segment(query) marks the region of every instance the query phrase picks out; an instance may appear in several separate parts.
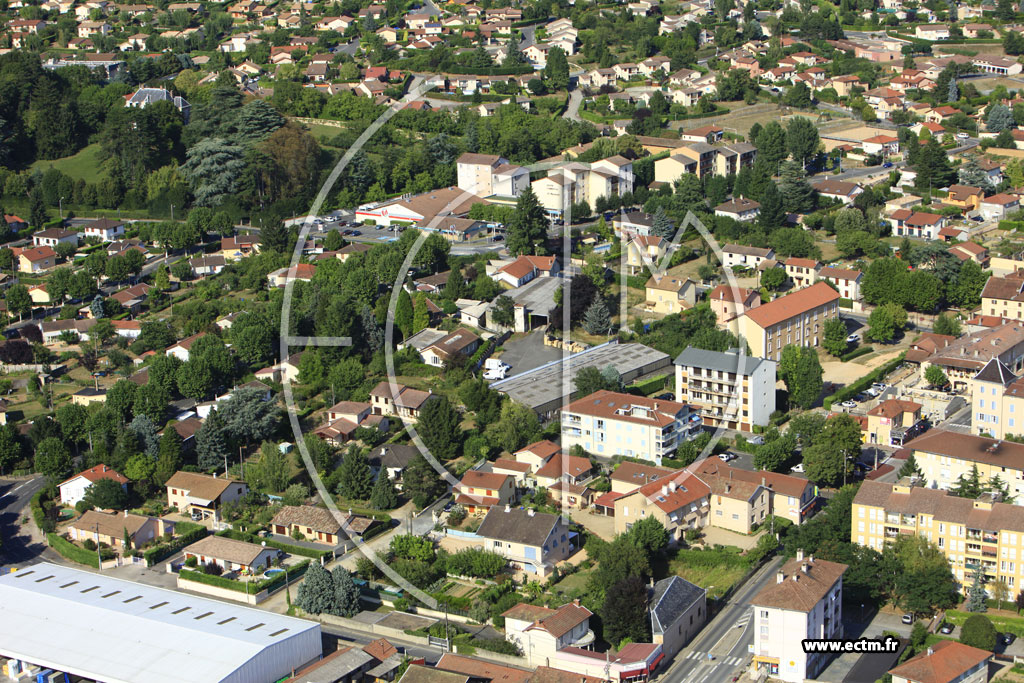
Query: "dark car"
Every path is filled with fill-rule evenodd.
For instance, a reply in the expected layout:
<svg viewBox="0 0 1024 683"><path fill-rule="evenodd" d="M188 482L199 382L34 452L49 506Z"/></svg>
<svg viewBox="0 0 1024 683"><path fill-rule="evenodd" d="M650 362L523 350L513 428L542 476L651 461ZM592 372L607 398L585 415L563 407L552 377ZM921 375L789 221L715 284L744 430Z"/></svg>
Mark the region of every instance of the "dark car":
<svg viewBox="0 0 1024 683"><path fill-rule="evenodd" d="M939 629L940 633L947 635L953 632L954 629L954 625L948 622L944 622Z"/></svg>
<svg viewBox="0 0 1024 683"><path fill-rule="evenodd" d="M357 230L352 230L350 234L352 235L350 236L360 236L361 234L361 232Z"/></svg>
<svg viewBox="0 0 1024 683"><path fill-rule="evenodd" d="M674 400L674 394L670 392L667 392L662 394L657 395L655 398L659 400Z"/></svg>
<svg viewBox="0 0 1024 683"><path fill-rule="evenodd" d="M1001 635L1001 639L1003 644L1008 646L1014 642L1016 638L1016 635L1012 633L1006 633Z"/></svg>
<svg viewBox="0 0 1024 683"><path fill-rule="evenodd" d="M891 168L893 165L893 163L889 161L887 161L882 164L883 169L884 168Z"/></svg>

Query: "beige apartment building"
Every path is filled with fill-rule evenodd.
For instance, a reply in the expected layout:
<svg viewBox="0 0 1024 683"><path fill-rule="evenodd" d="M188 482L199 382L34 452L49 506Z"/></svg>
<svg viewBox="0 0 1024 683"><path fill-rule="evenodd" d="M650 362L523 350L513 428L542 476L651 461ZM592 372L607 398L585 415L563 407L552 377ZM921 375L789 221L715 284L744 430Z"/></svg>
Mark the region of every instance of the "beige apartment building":
<svg viewBox="0 0 1024 683"><path fill-rule="evenodd" d="M971 403L971 431L976 434L989 436L999 439L1004 439L1009 435L1016 435L1024 433L1024 379L1018 378L1009 367L997 358L993 358L969 381L970 394L968 398Z"/></svg>
<svg viewBox="0 0 1024 683"><path fill-rule="evenodd" d="M982 303L980 314L999 317L1012 320L1024 320L1024 270L1014 270L1002 276L992 275L985 284L981 294ZM1021 267L1020 262L1013 261L1011 267ZM993 259L993 267L997 266L996 261L1005 261L1005 259Z"/></svg>
<svg viewBox="0 0 1024 683"><path fill-rule="evenodd" d="M561 215L570 209L571 204L586 201L592 208L599 197L619 196L632 192L634 180L632 162L619 154L593 163L570 162L549 170L548 176L532 182L531 186L540 204L551 214Z"/></svg>
<svg viewBox="0 0 1024 683"><path fill-rule="evenodd" d="M687 347L675 360L676 400L697 409L705 425L749 432L753 426L766 426L775 407L776 362L754 356L742 356L735 350L719 352Z"/></svg>
<svg viewBox="0 0 1024 683"><path fill-rule="evenodd" d="M824 325L828 320L838 317L838 307L839 293L823 281L817 283L750 310L738 318L740 335L748 342L752 356L778 360L784 347L790 344L809 347L819 347L824 335Z"/></svg>
<svg viewBox="0 0 1024 683"><path fill-rule="evenodd" d="M997 475L1007 485L1009 494L1017 500L1024 501L1024 444L940 429L932 429L905 445L913 454L923 474L924 484L932 488L947 489L955 486L958 478L971 473L972 467L977 466L982 482L986 483Z"/></svg>
<svg viewBox="0 0 1024 683"><path fill-rule="evenodd" d="M1015 596L1024 581L1024 507L993 501L989 496L974 500L956 497L948 492L916 485L906 477L895 485L866 479L853 499L851 541L878 550L902 535L919 535L936 544L949 561L953 573L962 586L970 586L975 572L980 568L988 580L1003 580Z"/></svg>

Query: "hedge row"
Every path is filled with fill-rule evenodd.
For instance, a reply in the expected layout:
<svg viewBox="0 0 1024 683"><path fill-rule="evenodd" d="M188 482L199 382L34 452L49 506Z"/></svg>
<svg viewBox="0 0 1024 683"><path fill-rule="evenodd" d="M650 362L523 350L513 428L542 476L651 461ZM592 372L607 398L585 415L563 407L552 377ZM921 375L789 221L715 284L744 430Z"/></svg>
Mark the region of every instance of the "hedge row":
<svg viewBox="0 0 1024 683"><path fill-rule="evenodd" d="M175 525L179 535L169 542L151 547L144 551L143 556L147 566L149 567L175 554L185 547L202 539L208 534L207 527L189 522L179 522Z"/></svg>
<svg viewBox="0 0 1024 683"><path fill-rule="evenodd" d="M861 356L865 355L874 351L871 345L859 347L856 349L840 356L840 362L847 362Z"/></svg>
<svg viewBox="0 0 1024 683"><path fill-rule="evenodd" d="M841 308L852 309L853 304L852 299L846 298L841 297L838 301L838 306Z"/></svg>
<svg viewBox="0 0 1024 683"><path fill-rule="evenodd" d="M186 569L181 569L178 576L184 580L196 582L240 592L258 593L264 590L272 590L285 581L285 574L281 573L272 578L255 581L240 581L224 577ZM310 560L304 560L303 562L289 569L288 574L288 579L300 578L309 566Z"/></svg>
<svg viewBox="0 0 1024 683"><path fill-rule="evenodd" d="M638 390L642 395L648 395L661 390L665 388L669 375L661 375L644 380L634 384L629 388Z"/></svg>
<svg viewBox="0 0 1024 683"><path fill-rule="evenodd" d="M823 405L826 410L830 410L834 403L841 402L863 391L881 378L888 374L902 363L906 352L902 352L899 356L888 363L878 368L838 391L834 394L824 399Z"/></svg>
<svg viewBox="0 0 1024 683"><path fill-rule="evenodd" d="M1024 230L1024 221L1000 220L998 224L999 229L1004 230L1020 231Z"/></svg>
<svg viewBox="0 0 1024 683"><path fill-rule="evenodd" d="M52 532L47 534L47 538L51 547L64 557L74 562L98 568L98 558L95 552L86 550L55 533Z"/></svg>
<svg viewBox="0 0 1024 683"><path fill-rule="evenodd" d="M291 544L270 538L261 538L255 534L229 529L217 533L216 535L231 538L236 540L259 544L264 543L268 546L273 547L293 555L307 557L318 560L325 557L333 560L333 550L318 550Z"/></svg>

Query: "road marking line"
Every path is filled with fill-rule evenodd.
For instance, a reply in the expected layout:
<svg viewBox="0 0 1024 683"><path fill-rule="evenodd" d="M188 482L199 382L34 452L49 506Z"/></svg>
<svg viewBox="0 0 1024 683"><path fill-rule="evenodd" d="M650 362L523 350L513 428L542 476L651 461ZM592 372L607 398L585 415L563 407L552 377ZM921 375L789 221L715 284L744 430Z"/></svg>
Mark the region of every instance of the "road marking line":
<svg viewBox="0 0 1024 683"><path fill-rule="evenodd" d="M30 483L31 483L35 480L30 480L20 485L12 490L12 493L22 488Z"/></svg>

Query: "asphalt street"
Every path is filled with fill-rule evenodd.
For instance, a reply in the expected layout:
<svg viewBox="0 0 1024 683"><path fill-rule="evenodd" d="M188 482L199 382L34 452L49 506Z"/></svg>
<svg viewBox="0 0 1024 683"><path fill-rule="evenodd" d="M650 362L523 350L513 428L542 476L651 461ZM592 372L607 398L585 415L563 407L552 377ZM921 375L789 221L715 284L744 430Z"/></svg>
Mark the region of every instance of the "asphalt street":
<svg viewBox="0 0 1024 683"><path fill-rule="evenodd" d="M45 551L51 553L41 542L35 540L26 533L20 523L22 517L30 515L28 507L32 496L45 486L45 477L36 477L32 479L0 479L0 538L3 542L0 546L0 574L7 573L12 568L20 568L47 558L40 557Z"/></svg>

